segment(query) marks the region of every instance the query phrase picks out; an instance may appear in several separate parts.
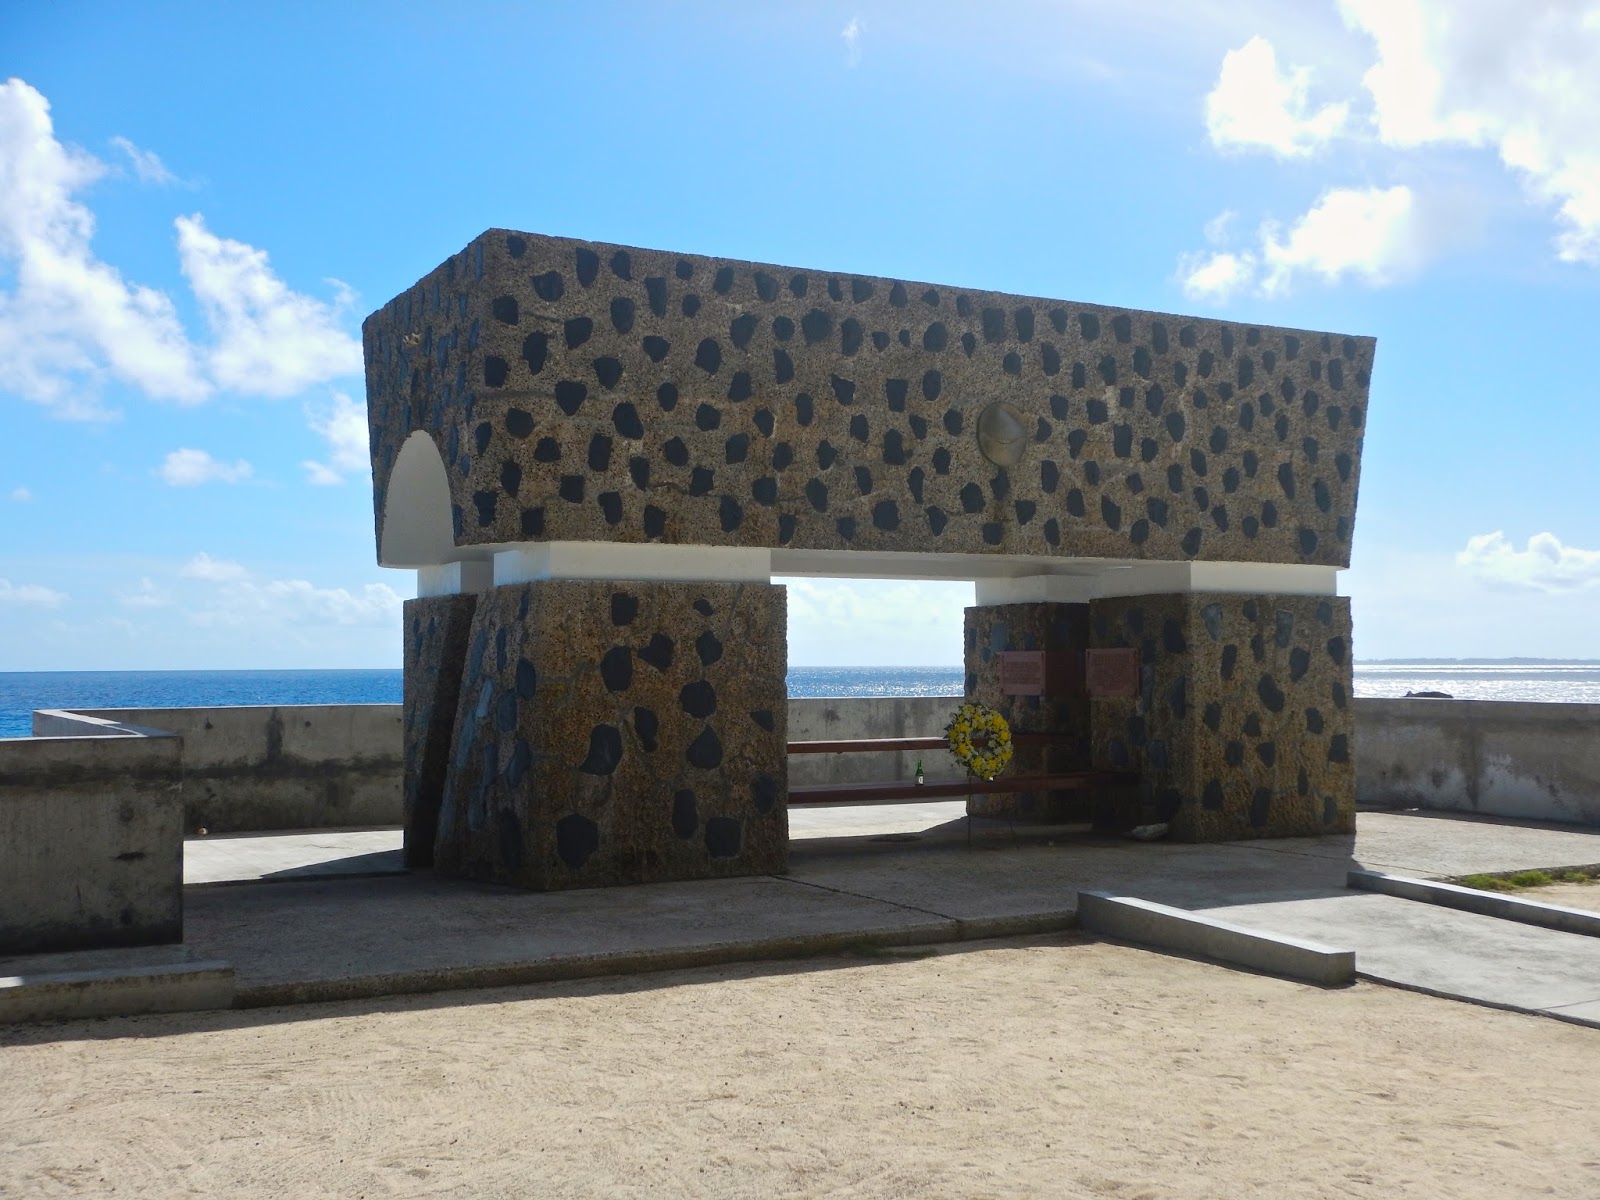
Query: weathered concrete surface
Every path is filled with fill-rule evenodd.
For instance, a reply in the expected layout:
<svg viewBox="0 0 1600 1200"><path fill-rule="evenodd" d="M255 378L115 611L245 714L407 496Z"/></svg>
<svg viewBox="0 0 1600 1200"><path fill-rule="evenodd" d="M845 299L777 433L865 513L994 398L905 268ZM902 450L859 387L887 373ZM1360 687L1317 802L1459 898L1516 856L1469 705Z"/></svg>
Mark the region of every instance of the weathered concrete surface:
<svg viewBox="0 0 1600 1200"><path fill-rule="evenodd" d="M1600 705L1427 699L1365 699L1356 704L1360 750L1356 761L1358 793L1363 804L1402 808L1408 807L1600 825Z"/></svg>
<svg viewBox="0 0 1600 1200"><path fill-rule="evenodd" d="M402 830L391 829L323 830L289 833L193 838L186 839L184 847L184 885L316 878L402 872L407 868L402 858Z"/></svg>
<svg viewBox="0 0 1600 1200"><path fill-rule="evenodd" d="M1600 938L1600 912L1569 908L1532 899L1439 882L1369 871L1350 871L1347 884L1352 890L1368 891L1565 932Z"/></svg>
<svg viewBox="0 0 1600 1200"><path fill-rule="evenodd" d="M1586 859L1600 843L1600 833L1407 814L1362 813L1357 835L1225 844L1148 844L1061 836L1055 828L990 824L969 852L958 823L905 837L817 837L794 843L789 876L540 893L413 874L375 878L192 889L189 893L188 948L197 958L226 960L236 966L239 1004L262 1004L471 987L773 957L829 953L855 945L904 944L1071 928L1078 890L1113 890L1196 912L1231 906L1230 922L1258 927L1237 914L1299 901L1348 900L1343 878L1351 867L1380 865L1417 874L1427 862L1441 874L1512 869ZM841 810L837 832L848 831L871 810ZM1331 929L1296 934L1316 941L1344 941ZM1569 1019L1591 1001L1580 998L1560 1007Z"/></svg>
<svg viewBox="0 0 1600 1200"><path fill-rule="evenodd" d="M169 732L182 740L184 828L224 832L400 824L402 820L402 709L400 705L298 705L147 709L82 709L72 713ZM61 726L47 714L35 714L35 733L47 735Z"/></svg>
<svg viewBox="0 0 1600 1200"><path fill-rule="evenodd" d="M1342 896L1242 905L1219 905L1201 911L1238 925L1282 935L1313 939L1354 947L1359 975L1398 985L1517 1010L1600 1026L1588 1011L1600 1006L1600 940L1373 893L1348 893Z"/></svg>
<svg viewBox="0 0 1600 1200"><path fill-rule="evenodd" d="M1480 831L1494 833L1500 870L1590 854L1600 836L1398 814L1364 813L1356 836L1224 844L1140 844L1109 839L1061 838L1047 827L991 827L969 852L964 836L913 841L836 838L807 839L791 845L789 876L540 893L414 874L402 877L199 889L189 892L189 945L196 955L234 962L241 989L304 980L332 980L406 972L446 972L454 964L506 964L734 943L936 923L943 930L986 922L1040 920L1072 911L1078 890L1112 890L1187 909L1350 895L1344 885L1347 870L1388 860L1397 869L1424 846L1450 874L1475 868Z"/></svg>
<svg viewBox="0 0 1600 1200"><path fill-rule="evenodd" d="M853 740L874 738L941 737L950 715L961 702L961 696L933 697L792 698L788 701L789 741ZM965 773L946 750L919 752L881 752L791 756L789 766L790 785L891 781L913 779L918 759L922 761L926 779L958 779Z"/></svg>
<svg viewBox="0 0 1600 1200"><path fill-rule="evenodd" d="M469 972L467 986L551 977L606 973L607 960L627 971L766 955L762 948L808 954L873 939L930 940L960 936L953 921L862 896L848 895L765 877L541 893L416 874L395 878L198 890L189 900L197 921L188 943L197 955L223 958L235 964L242 1004L275 1003L460 987L456 973ZM377 923L379 910L388 910L391 922ZM299 931L289 938L286 923Z"/></svg>
<svg viewBox="0 0 1600 1200"><path fill-rule="evenodd" d="M182 820L179 742L171 737L109 736L86 738L0 739L0 954L180 941L183 934L181 882Z"/></svg>
<svg viewBox="0 0 1600 1200"><path fill-rule="evenodd" d="M234 999L233 969L226 963L185 961L162 964L124 964L53 972L32 970L26 961L9 966L0 960L0 1024L230 1008Z"/></svg>
<svg viewBox="0 0 1600 1200"><path fill-rule="evenodd" d="M404 872L401 830L388 828L194 838L185 840L184 883L189 885L319 879ZM803 807L789 812L791 841L837 838L852 839L879 838L891 843L935 840L966 843L965 800L887 806ZM1011 837L1008 823L979 821L975 824L975 839Z"/></svg>
<svg viewBox="0 0 1600 1200"><path fill-rule="evenodd" d="M1326 986L1335 986L1354 982L1356 965L1354 952L1280 934L1265 934L1212 917L1139 899L1092 891L1079 892L1077 903L1080 926L1087 931L1133 943L1248 967L1255 970Z"/></svg>

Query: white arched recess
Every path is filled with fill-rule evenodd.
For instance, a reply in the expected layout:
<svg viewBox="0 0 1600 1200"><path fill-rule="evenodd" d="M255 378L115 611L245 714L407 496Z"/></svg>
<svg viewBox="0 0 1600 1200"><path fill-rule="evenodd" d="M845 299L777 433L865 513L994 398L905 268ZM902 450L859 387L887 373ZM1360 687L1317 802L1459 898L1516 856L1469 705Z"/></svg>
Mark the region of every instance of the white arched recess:
<svg viewBox="0 0 1600 1200"><path fill-rule="evenodd" d="M454 542L449 483L443 460L430 434L416 430L403 443L389 476L379 535L379 561L381 566L417 568L419 597L485 589L493 582L490 562L483 555L464 561Z"/></svg>

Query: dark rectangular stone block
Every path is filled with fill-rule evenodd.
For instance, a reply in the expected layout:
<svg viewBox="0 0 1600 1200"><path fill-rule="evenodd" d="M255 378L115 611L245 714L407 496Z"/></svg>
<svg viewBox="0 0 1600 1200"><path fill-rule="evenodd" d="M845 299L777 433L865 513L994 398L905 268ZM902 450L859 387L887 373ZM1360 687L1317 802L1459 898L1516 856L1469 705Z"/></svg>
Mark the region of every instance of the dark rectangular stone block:
<svg viewBox="0 0 1600 1200"><path fill-rule="evenodd" d="M426 867L432 864L438 820L443 797L467 645L477 601L474 593L412 599L404 605L404 670L403 715L405 768L403 789L404 805L403 857L407 867Z"/></svg>

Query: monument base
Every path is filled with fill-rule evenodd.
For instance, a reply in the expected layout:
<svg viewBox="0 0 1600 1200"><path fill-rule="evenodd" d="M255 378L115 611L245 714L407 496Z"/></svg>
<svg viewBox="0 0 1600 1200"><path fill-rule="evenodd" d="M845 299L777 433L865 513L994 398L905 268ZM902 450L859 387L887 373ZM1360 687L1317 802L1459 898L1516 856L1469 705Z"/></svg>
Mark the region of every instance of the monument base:
<svg viewBox="0 0 1600 1200"><path fill-rule="evenodd" d="M786 591L771 584L545 580L497 587L479 596L468 643L434 859L436 872L539 890L783 872L787 863Z"/></svg>

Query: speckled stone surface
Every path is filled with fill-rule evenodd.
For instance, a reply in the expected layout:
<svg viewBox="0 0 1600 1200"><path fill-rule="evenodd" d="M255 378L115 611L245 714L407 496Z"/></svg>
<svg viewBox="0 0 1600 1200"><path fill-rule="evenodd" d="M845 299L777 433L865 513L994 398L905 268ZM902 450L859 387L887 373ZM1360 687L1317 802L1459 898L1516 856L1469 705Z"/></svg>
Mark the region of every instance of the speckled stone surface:
<svg viewBox="0 0 1600 1200"><path fill-rule="evenodd" d="M787 863L786 589L774 585L546 581L497 587L480 597L469 640L435 861L440 873L546 889L782 872Z"/></svg>
<svg viewBox="0 0 1600 1200"><path fill-rule="evenodd" d="M1140 654L1140 687L1136 699L1095 699L1091 710L1094 765L1142 773L1139 809L1124 815L1128 824L1167 821L1179 840L1213 841L1353 832L1355 808L1350 608L1346 597L1186 594L1095 600L1091 605L1090 637L1093 647L1135 646Z"/></svg>
<svg viewBox="0 0 1600 1200"><path fill-rule="evenodd" d="M895 280L721 260L491 229L365 321L364 336L376 511L381 524L391 467L407 436L425 430L446 463L457 545L559 540L1348 565L1373 346L1372 339L1252 326ZM991 448L1006 469L980 454L977 429L982 411L997 402L1011 406L995 437L1020 432L1026 444Z"/></svg>
<svg viewBox="0 0 1600 1200"><path fill-rule="evenodd" d="M408 867L419 868L432 865L435 835L445 785L464 661L477 597L470 593L408 600L404 606L403 742L405 768L403 786L403 860Z"/></svg>
<svg viewBox="0 0 1600 1200"><path fill-rule="evenodd" d="M1044 746L1017 746L1007 774L1028 775L1084 770L1090 768L1089 703L1087 697L1005 696L1000 688L1000 653L1010 651L1042 651L1081 656L1089 643L1089 608L1088 604L1026 603L966 608L964 626L965 696L1002 713L1015 733L1053 733L1058 739ZM1089 820L1091 797L1088 793L1018 793L971 797L968 812L980 816L1020 816L1051 820Z"/></svg>

